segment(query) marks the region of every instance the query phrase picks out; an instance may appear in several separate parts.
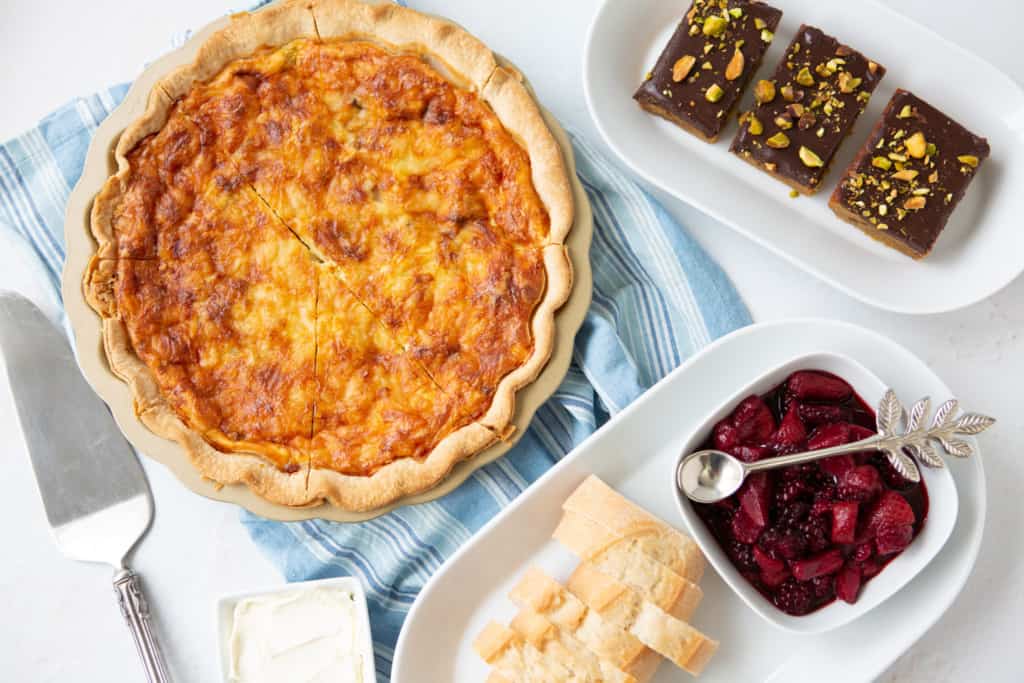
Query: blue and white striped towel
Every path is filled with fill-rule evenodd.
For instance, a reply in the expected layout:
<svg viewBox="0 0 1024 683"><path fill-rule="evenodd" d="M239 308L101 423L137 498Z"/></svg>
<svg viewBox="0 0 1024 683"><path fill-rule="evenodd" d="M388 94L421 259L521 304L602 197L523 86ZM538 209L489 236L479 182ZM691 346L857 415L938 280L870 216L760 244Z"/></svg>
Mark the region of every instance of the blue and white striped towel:
<svg viewBox="0 0 1024 683"><path fill-rule="evenodd" d="M562 386L538 412L518 445L504 457L477 472L454 492L438 501L399 510L363 524L345 525L329 522L275 523L243 512L242 519L254 539L290 581L344 575L356 576L363 582L369 598L379 677L388 681L394 647L403 619L423 585L453 551L548 468L659 379L712 340L750 322L749 315L727 277L659 204L578 136L572 135L578 173L593 207L595 227L591 258L594 277L593 302L575 342L574 359ZM19 241L23 253L38 259L57 298L64 255L63 218L67 196L80 175L88 143L97 126L123 98L128 86L121 85L72 102L46 117L37 127L0 146L0 241Z"/></svg>

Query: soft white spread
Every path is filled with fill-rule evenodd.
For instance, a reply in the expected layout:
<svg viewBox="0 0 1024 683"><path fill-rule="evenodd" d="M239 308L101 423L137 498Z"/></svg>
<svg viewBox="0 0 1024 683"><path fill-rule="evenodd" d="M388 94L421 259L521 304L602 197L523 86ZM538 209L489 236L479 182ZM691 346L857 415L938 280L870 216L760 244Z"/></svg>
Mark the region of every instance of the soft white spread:
<svg viewBox="0 0 1024 683"><path fill-rule="evenodd" d="M231 644L231 680L240 683L364 683L364 663L361 651L365 636L361 632L361 618L356 612L356 602L351 592L342 589L321 586L316 588L253 597L242 600L235 606Z"/></svg>

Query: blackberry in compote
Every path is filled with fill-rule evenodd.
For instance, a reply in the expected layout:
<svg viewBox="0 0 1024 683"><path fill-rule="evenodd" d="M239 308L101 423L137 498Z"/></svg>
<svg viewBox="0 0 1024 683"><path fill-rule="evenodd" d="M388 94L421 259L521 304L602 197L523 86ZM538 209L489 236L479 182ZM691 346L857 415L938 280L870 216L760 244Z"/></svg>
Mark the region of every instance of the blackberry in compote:
<svg viewBox="0 0 1024 683"><path fill-rule="evenodd" d="M751 475L735 495L714 505L691 503L741 574L782 611L797 617L814 611L838 599L854 603L863 585L903 551L921 531L927 515L928 499L924 483L912 483L900 476L881 454L872 451L840 456ZM812 450L850 443L875 434L875 414L844 379L822 371L801 370L763 396L750 395L716 425L705 447L721 449L747 462L804 450Z"/></svg>

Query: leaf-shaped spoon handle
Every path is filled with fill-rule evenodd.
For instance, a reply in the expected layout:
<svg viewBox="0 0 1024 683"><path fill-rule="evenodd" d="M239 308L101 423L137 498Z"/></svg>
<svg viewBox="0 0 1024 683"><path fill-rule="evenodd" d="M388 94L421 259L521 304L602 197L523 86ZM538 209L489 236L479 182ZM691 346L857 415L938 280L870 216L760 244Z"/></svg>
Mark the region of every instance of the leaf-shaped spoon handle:
<svg viewBox="0 0 1024 683"><path fill-rule="evenodd" d="M920 481L920 474L913 458L907 456L908 452L925 465L934 468L944 467L944 462L935 449L935 442L948 454L963 458L970 456L974 448L966 441L956 438L956 435L974 435L986 430L995 423L995 419L978 413L965 413L956 418L958 403L956 399L950 399L941 404L935 414L930 427L926 427L930 401L929 397L922 398L912 406L909 417L892 389L887 389L879 405L877 413L877 431L881 439L875 443L875 448L884 452L891 465L904 477L915 482Z"/></svg>

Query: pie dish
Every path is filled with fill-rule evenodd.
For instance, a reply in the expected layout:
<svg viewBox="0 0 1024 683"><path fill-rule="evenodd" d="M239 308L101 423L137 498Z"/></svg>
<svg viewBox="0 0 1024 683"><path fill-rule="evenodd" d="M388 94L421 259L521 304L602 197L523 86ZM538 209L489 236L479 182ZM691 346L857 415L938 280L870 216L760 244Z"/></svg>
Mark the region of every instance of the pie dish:
<svg viewBox="0 0 1024 683"><path fill-rule="evenodd" d="M370 510L437 484L455 464L509 434L516 392L537 377L553 348L554 312L568 296L573 278L563 244L574 217L562 155L525 86L476 39L448 22L391 5L372 6L349 0L283 4L236 18L201 47L196 59L156 84L145 115L122 134L115 153L119 167L94 202L91 225L98 246L85 276L85 297L103 319L104 346L113 371L131 386L138 418L153 432L180 441L203 476L222 484L243 483L271 502L296 506L328 501L347 510Z"/></svg>

